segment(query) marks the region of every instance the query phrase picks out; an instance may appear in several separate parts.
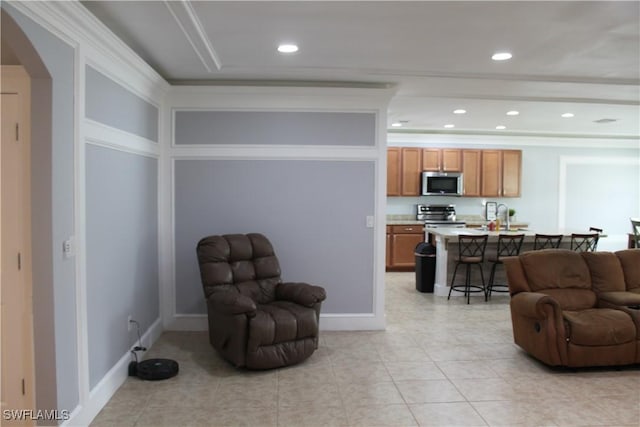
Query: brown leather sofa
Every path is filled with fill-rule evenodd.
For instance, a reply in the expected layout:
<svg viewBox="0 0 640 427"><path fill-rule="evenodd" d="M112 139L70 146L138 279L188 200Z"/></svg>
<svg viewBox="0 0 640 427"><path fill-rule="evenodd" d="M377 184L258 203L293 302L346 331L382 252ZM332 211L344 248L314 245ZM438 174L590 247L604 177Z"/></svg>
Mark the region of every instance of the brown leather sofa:
<svg viewBox="0 0 640 427"><path fill-rule="evenodd" d="M319 318L322 303L327 295L322 287L301 283L283 283L279 263L269 240L261 234L253 233L248 235L236 234L206 237L197 244L197 252L203 288L207 300L210 343L224 358L236 366L252 369L269 369L298 363L309 357L318 348Z"/></svg>
<svg viewBox="0 0 640 427"><path fill-rule="evenodd" d="M532 356L549 365L575 367L621 365L640 363L640 310L630 307L637 305L640 292L640 250L635 249L616 252L579 253L567 250L550 249L538 251L526 252L518 256L504 259L505 266L511 297L510 302L514 341Z"/></svg>

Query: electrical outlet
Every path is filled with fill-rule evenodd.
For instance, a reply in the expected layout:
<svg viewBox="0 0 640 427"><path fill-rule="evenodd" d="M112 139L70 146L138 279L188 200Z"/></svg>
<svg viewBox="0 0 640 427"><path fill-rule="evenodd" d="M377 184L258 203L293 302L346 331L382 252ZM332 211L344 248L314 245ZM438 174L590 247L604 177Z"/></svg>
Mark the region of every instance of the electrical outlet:
<svg viewBox="0 0 640 427"><path fill-rule="evenodd" d="M127 320L127 330L130 332L133 326L133 319L132 315L128 315Z"/></svg>
<svg viewBox="0 0 640 427"><path fill-rule="evenodd" d="M63 254L65 258L70 258L74 256L75 256L75 246L74 237L72 236L67 239L67 240L63 241L62 250L63 250Z"/></svg>

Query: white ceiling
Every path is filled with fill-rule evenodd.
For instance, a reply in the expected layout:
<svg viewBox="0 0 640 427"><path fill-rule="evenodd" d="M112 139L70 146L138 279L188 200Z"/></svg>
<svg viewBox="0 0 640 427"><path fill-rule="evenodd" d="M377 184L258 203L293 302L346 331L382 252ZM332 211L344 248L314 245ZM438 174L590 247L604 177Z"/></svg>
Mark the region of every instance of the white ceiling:
<svg viewBox="0 0 640 427"><path fill-rule="evenodd" d="M398 91L389 106L389 125L395 121L407 121L399 131L526 135L589 136L638 140L640 136L640 1L579 1L440 2L424 1L306 1L292 2L256 1L91 1L82 3L166 79L175 84L239 84L249 83L364 86L392 85ZM295 42L301 49L296 54L284 55L275 52L278 43ZM494 52L507 50L514 55L510 61L497 62L489 59ZM451 112L459 107L468 110L466 115L456 115ZM567 111L576 114L572 119L559 117ZM505 116L508 110L519 110L519 116ZM616 119L608 123L594 123L600 119ZM443 129L448 123L456 125L454 129ZM497 124L508 127L497 132Z"/></svg>

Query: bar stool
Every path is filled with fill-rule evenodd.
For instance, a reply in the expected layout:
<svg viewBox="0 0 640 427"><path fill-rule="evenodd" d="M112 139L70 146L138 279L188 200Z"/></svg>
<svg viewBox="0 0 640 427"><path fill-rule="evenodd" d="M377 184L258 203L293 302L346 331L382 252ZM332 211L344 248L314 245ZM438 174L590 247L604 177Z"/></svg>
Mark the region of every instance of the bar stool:
<svg viewBox="0 0 640 427"><path fill-rule="evenodd" d="M585 234L573 233L571 236L571 250L579 252L592 252L596 251L599 238L599 233L591 233Z"/></svg>
<svg viewBox="0 0 640 427"><path fill-rule="evenodd" d="M535 234L534 241L534 250L549 249L555 249L559 248L563 235L559 235Z"/></svg>
<svg viewBox="0 0 640 427"><path fill-rule="evenodd" d="M486 297L486 290L482 267L488 236L489 235L458 235L458 256L456 260L456 264L451 282L450 290L447 298L449 301L452 290L463 291L467 299L467 304L470 304L470 292L484 292ZM471 271L470 269L472 265L477 265L479 268L482 282L482 286L476 285L471 285L470 281L471 277ZM458 268L462 264L466 265L466 273L464 285L454 285L454 283Z"/></svg>
<svg viewBox="0 0 640 427"><path fill-rule="evenodd" d="M630 218L631 226L632 224L633 236L633 240L630 241L634 244L630 246L629 244L630 248L636 247L634 248L640 248L640 218Z"/></svg>
<svg viewBox="0 0 640 427"><path fill-rule="evenodd" d="M509 292L507 284L494 285L495 272L498 265L502 264L502 258L506 257L519 255L524 239L524 234L515 234L511 235L503 234L499 234L497 249L495 256L489 256L487 260L493 264L491 270L487 291L485 295L485 301L487 301L491 296L494 286L496 286L503 289L495 289L496 292Z"/></svg>

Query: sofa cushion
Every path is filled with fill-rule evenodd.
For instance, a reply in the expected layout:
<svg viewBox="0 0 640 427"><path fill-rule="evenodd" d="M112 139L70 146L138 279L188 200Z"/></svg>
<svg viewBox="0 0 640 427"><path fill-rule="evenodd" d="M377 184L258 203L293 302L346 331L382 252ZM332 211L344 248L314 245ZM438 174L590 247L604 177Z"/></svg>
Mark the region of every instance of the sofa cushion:
<svg viewBox="0 0 640 427"><path fill-rule="evenodd" d="M640 292L640 249L629 249L616 252L615 254L619 259L622 267L626 285L626 291Z"/></svg>
<svg viewBox="0 0 640 427"><path fill-rule="evenodd" d="M548 289L561 289L566 288L591 289L591 284L590 273L586 263L579 253L573 251L556 249L543 250L527 252L520 255L520 260L522 265L530 287L533 292L537 292Z"/></svg>
<svg viewBox="0 0 640 427"><path fill-rule="evenodd" d="M607 292L626 291L625 278L620 260L614 253L608 252L582 252L581 255L585 260L591 275L591 281L593 289L596 293L603 292Z"/></svg>
<svg viewBox="0 0 640 427"><path fill-rule="evenodd" d="M630 316L626 313L619 310L603 308L574 311L563 311L566 337L572 344L587 346L612 346L630 342L636 340L636 331L635 326Z"/></svg>
<svg viewBox="0 0 640 427"><path fill-rule="evenodd" d="M564 288L566 289L547 289L539 291L539 292L550 296L557 301L560 306L563 310L581 310L593 308L596 306L597 298L595 293L588 289Z"/></svg>

